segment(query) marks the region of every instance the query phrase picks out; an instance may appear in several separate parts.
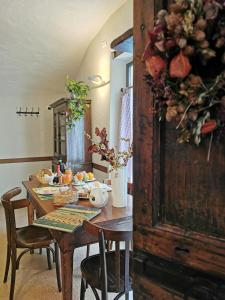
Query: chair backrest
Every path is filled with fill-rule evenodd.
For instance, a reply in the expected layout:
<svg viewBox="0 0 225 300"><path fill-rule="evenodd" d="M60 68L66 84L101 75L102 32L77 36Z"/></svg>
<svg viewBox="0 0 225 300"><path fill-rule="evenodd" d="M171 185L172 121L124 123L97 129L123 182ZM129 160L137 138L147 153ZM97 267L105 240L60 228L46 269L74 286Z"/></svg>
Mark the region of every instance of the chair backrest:
<svg viewBox="0 0 225 300"><path fill-rule="evenodd" d="M113 230L109 228L101 227L90 222L84 220L84 229L90 234L98 237L99 241L100 259L101 268L100 272L100 278L102 286L102 299L108 300L107 290L108 291L107 269L107 265L109 265L106 260L106 252L110 251L106 247L106 241L115 241L115 266L114 266L116 282L116 287L115 285L116 290L121 290L121 275L122 275L121 271L123 271L124 281L124 292L128 292L130 283L130 268L129 264L130 260L130 244L132 240L132 229L129 225L123 231L117 230ZM123 248L123 252L124 256L121 261L121 249L120 245L121 241L125 243L125 248ZM124 264L125 265L120 265L123 260Z"/></svg>
<svg viewBox="0 0 225 300"><path fill-rule="evenodd" d="M29 205L29 201L27 199L23 199L12 201L12 199L21 193L21 188L17 187L13 189L12 189L4 194L2 197L2 202L4 209L5 213L6 223L7 236L8 244L11 245L16 242L16 223L15 214L14 210L17 209L30 206Z"/></svg>

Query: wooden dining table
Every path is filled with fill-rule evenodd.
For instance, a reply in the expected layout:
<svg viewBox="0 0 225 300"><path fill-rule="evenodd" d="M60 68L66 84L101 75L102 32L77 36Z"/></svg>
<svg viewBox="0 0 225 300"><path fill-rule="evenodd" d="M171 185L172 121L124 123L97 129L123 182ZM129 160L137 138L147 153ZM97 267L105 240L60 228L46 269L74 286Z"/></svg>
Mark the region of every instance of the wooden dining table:
<svg viewBox="0 0 225 300"><path fill-rule="evenodd" d="M61 266L62 290L63 300L72 300L73 272L73 259L74 249L97 242L96 238L84 231L83 227L81 227L72 233L67 233L55 230L50 230L53 236L59 245L61 257ZM110 191L108 204L102 209L100 214L90 221L101 226L117 230L132 230L132 196L128 195L127 207L121 208L112 207L112 197ZM33 206L40 216L44 215L56 209L52 200L42 200L33 189L41 186L39 182L33 178L31 181L23 181L23 184L27 191L27 195ZM34 213L32 207L29 212L29 223L32 224ZM80 200L78 205L90 206L89 200Z"/></svg>

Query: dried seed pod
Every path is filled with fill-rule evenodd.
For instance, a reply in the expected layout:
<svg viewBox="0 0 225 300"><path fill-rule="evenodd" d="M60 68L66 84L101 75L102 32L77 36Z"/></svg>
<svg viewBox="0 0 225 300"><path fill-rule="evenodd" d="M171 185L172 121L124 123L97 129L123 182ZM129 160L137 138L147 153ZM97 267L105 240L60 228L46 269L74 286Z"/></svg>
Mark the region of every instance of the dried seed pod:
<svg viewBox="0 0 225 300"><path fill-rule="evenodd" d="M196 29L204 31L206 29L207 25L207 21L201 17L200 17L196 23L195 25Z"/></svg>
<svg viewBox="0 0 225 300"><path fill-rule="evenodd" d="M177 107L175 106L170 106L168 107L167 108L166 119L168 122L172 121L173 118L177 116L178 112L177 114Z"/></svg>
<svg viewBox="0 0 225 300"><path fill-rule="evenodd" d="M191 86L195 86L197 87L201 85L202 84L202 80L201 77L193 74L192 73L189 77L189 83Z"/></svg>
<svg viewBox="0 0 225 300"><path fill-rule="evenodd" d="M186 90L187 88L187 86L183 83L180 84L180 89L182 90Z"/></svg>
<svg viewBox="0 0 225 300"><path fill-rule="evenodd" d="M183 53L187 56L192 56L194 53L195 52L194 47L188 45L188 46L185 47L183 51Z"/></svg>
<svg viewBox="0 0 225 300"><path fill-rule="evenodd" d="M187 76L190 72L192 67L191 65L188 57L184 55L182 51L180 51L180 53L173 58L170 63L169 70L169 74L171 78L183 78Z"/></svg>
<svg viewBox="0 0 225 300"><path fill-rule="evenodd" d="M171 12L176 14L182 12L183 8L180 4L176 3L172 4L169 6L169 10L170 14Z"/></svg>
<svg viewBox="0 0 225 300"><path fill-rule="evenodd" d="M193 37L195 40L200 42L205 40L206 36L205 32L200 30L196 30L193 35Z"/></svg>
<svg viewBox="0 0 225 300"><path fill-rule="evenodd" d="M166 63L165 62L161 57L157 55L158 56L152 56L147 58L145 61L146 68L149 74L155 79L164 71L166 67Z"/></svg>
<svg viewBox="0 0 225 300"><path fill-rule="evenodd" d="M160 19L165 18L165 16L169 13L165 10L160 10L157 15L157 18Z"/></svg>
<svg viewBox="0 0 225 300"><path fill-rule="evenodd" d="M181 39L177 39L177 43L180 48L183 49L185 46L186 48L187 42L188 41L184 38L179 38Z"/></svg>
<svg viewBox="0 0 225 300"><path fill-rule="evenodd" d="M183 104L179 104L177 108L177 110L179 113L183 113L185 110L185 106Z"/></svg>
<svg viewBox="0 0 225 300"><path fill-rule="evenodd" d="M206 40L203 41L199 44L200 48L205 49L209 47L209 42Z"/></svg>
<svg viewBox="0 0 225 300"><path fill-rule="evenodd" d="M216 45L214 45L218 48L220 48L224 46L225 44L225 38L223 37L222 37L218 39L217 38Z"/></svg>

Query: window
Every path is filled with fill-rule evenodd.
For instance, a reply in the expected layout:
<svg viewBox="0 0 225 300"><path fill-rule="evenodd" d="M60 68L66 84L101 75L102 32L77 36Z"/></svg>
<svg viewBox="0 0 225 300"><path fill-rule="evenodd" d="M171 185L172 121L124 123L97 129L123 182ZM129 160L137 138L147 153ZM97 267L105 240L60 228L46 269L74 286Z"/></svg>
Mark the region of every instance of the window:
<svg viewBox="0 0 225 300"><path fill-rule="evenodd" d="M128 87L132 87L133 85L133 62L131 62L127 64L126 67L126 86Z"/></svg>
<svg viewBox="0 0 225 300"><path fill-rule="evenodd" d="M129 138L132 143L133 139L133 63L131 62L126 65L126 84L127 88L122 90L124 91L123 92L121 102L121 112L120 131L120 137L122 137ZM133 159L130 159L129 163L128 164L128 182L132 183L133 181ZM127 142L121 140L120 145L120 150L124 152L127 148Z"/></svg>

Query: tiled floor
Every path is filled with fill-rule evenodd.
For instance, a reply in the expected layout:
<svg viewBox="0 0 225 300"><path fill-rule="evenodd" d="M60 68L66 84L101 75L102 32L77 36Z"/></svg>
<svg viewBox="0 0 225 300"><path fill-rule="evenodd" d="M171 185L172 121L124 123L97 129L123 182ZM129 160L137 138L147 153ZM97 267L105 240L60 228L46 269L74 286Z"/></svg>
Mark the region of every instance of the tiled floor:
<svg viewBox="0 0 225 300"><path fill-rule="evenodd" d="M61 300L62 298L61 293L58 292L57 288L54 264L52 270L48 270L47 265L46 253L43 250L44 254L40 255L36 253L32 255L27 254L21 259L20 268L16 275L16 283L14 300ZM10 281L10 275L7 283L3 285L3 281L6 253L6 239L5 220L3 208L0 203L0 300L5 300L9 299ZM85 257L85 252L86 248L80 248L75 251L74 256L74 264L73 287L73 300L79 300L80 280L80 270L79 268L81 260ZM17 227L27 225L26 211L22 209L17 212ZM95 299L90 289L88 289L86 293L86 299L89 300ZM91 246L91 254L97 251L97 246ZM110 299L114 299L112 293Z"/></svg>

